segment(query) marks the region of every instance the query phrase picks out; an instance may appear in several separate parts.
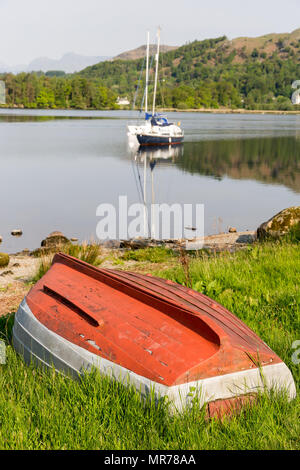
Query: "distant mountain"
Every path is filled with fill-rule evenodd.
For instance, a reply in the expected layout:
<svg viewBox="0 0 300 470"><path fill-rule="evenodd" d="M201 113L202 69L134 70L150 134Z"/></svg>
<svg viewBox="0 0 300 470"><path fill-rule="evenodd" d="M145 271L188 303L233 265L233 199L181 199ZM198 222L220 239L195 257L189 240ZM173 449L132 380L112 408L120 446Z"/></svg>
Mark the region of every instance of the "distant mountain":
<svg viewBox="0 0 300 470"><path fill-rule="evenodd" d="M73 73L81 70L88 66L107 60L109 60L109 57L103 56L85 56L73 53L67 53L57 60L51 59L44 57L38 58L31 62L28 66L27 71L41 71L46 72L52 70L61 70L67 73Z"/></svg>
<svg viewBox="0 0 300 470"><path fill-rule="evenodd" d="M27 65L23 64L18 65L14 66L11 66L5 63L1 62L0 63L0 73L11 73L16 74L27 70Z"/></svg>
<svg viewBox="0 0 300 470"><path fill-rule="evenodd" d="M34 60L27 65L22 65L10 66L1 62L0 63L0 73L11 72L11 73L28 72L41 71L45 72L53 70L58 70L63 71L66 73L71 73L78 72L82 70L87 67L106 60L110 60L110 57L104 56L87 56L76 54L71 52L64 54L59 60L51 59L47 57L41 57Z"/></svg>
<svg viewBox="0 0 300 470"><path fill-rule="evenodd" d="M143 45L135 49L124 52L120 54L112 59L113 61L118 60L134 60L139 59L145 57L146 53L146 45ZM177 49L178 46L174 46L162 45L161 44L160 49L162 53ZM150 56L152 56L156 51L157 46L155 44L151 44L149 47Z"/></svg>

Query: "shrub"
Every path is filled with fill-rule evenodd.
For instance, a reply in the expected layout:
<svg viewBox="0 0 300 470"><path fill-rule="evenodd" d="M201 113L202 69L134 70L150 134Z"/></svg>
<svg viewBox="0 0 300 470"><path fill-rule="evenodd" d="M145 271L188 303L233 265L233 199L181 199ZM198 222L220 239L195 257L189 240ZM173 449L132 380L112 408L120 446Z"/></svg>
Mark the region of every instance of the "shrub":
<svg viewBox="0 0 300 470"><path fill-rule="evenodd" d="M99 258L101 253L101 248L98 244L94 243L91 244L83 243L80 245L74 245L70 243L60 247L59 251L79 259L92 265L96 266L102 263ZM48 270L51 266L53 258L55 253L53 252L47 256L42 257L41 261L39 265L38 270L32 281L37 282Z"/></svg>
<svg viewBox="0 0 300 470"><path fill-rule="evenodd" d="M0 253L0 267L6 267L9 263L9 255L5 253Z"/></svg>

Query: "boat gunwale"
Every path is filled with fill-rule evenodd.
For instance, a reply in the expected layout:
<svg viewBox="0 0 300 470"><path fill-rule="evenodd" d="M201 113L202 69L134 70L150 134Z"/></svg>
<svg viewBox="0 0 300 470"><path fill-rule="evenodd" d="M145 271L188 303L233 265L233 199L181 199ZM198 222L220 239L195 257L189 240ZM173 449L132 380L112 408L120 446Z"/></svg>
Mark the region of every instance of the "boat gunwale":
<svg viewBox="0 0 300 470"><path fill-rule="evenodd" d="M240 347L232 343L228 333L211 318L205 310L201 311L193 309L190 304L191 300L195 300L190 291L199 297L199 302L203 303L202 308L210 302L213 313L222 313L216 307L230 314L229 323L232 317L245 328L245 335L252 333L255 344L257 338L257 346L262 346L267 350L262 351L262 364L281 362L281 360L249 327L219 304L213 300L202 294L172 282L149 275L105 269L100 269L74 257L58 252L53 259L52 265L59 264L102 283L151 307L165 314L177 322L210 342L214 343L219 348L209 356L199 360L197 364L191 364L182 372L173 379L173 385L185 382L188 376L213 376L214 371L221 370L225 373L230 373L230 363L234 361L233 370L237 371L250 367L257 367L256 361L260 360L257 349L252 345ZM182 299L178 300L171 299L162 293L145 286L139 286L136 281L129 279L130 276L136 276L150 283L160 282L160 289L175 288L188 297L188 305L183 305ZM45 315L49 317L47 311L40 308L38 304L31 299L31 291L44 291L42 278L32 289L26 298L33 308L33 314L36 308L38 318ZM125 355L139 367L144 367L144 363L137 361L135 356L130 355L124 350ZM93 353L90 345L84 344L80 345ZM78 341L70 330L74 342L79 345ZM113 343L116 348L120 353L120 347L117 343ZM192 324L196 320L196 329ZM112 340L104 337L106 342ZM233 335L238 335L233 329ZM47 272L45 282L47 286ZM101 352L97 353L101 358ZM252 354L254 361L250 359ZM148 373L152 373L151 368Z"/></svg>

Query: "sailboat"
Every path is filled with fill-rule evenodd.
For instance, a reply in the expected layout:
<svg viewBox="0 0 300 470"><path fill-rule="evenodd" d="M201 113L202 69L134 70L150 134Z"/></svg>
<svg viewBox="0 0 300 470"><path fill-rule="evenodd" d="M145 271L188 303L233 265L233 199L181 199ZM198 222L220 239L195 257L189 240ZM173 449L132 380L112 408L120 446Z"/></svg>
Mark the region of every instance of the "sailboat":
<svg viewBox="0 0 300 470"><path fill-rule="evenodd" d="M141 124L135 125L129 125L127 126L128 132L128 137L136 136L140 133L146 131L151 128L150 119L149 121L150 116L148 113L148 96L149 74L149 59L150 39L150 35L148 30L147 34L147 38L146 59L146 75L145 96L145 122Z"/></svg>
<svg viewBox="0 0 300 470"><path fill-rule="evenodd" d="M147 123L145 126L141 126L137 131L136 135L140 145L169 145L182 143L184 139L184 133L179 124L170 123L165 115L158 113L155 110L157 89L160 42L160 27L157 34L157 51L155 59L156 63L155 76L155 80L153 100L152 113L145 112L145 118ZM147 59L146 96L146 101L147 103L148 85L148 61Z"/></svg>

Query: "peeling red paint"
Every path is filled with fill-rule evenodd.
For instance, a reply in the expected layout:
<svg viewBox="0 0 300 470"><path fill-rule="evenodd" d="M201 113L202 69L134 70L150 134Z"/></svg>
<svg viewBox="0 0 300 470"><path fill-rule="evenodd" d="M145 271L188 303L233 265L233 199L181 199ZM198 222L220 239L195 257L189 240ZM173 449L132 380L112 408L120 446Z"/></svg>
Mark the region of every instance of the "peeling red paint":
<svg viewBox="0 0 300 470"><path fill-rule="evenodd" d="M27 303L36 318L48 328L68 340L96 354L154 381L170 386L230 373L251 369L260 363L264 365L282 362L280 358L251 330L238 318L219 304L200 293L168 281L147 275L96 268L64 254L58 254L54 258L52 267L27 295Z"/></svg>

